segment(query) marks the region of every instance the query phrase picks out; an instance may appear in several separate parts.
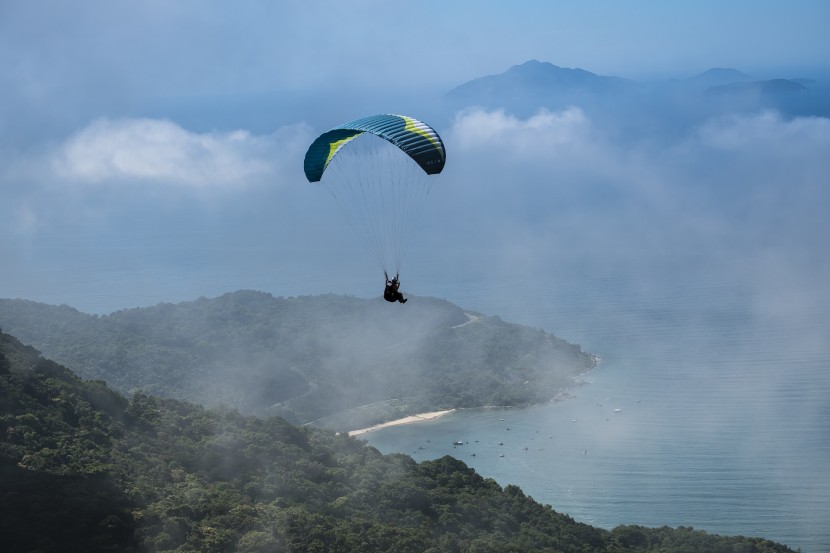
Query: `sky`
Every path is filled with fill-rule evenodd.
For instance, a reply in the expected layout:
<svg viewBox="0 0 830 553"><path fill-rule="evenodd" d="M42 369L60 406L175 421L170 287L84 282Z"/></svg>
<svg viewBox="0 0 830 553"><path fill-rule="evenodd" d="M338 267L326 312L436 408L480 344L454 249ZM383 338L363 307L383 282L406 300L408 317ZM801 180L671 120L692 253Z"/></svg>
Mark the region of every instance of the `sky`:
<svg viewBox="0 0 830 553"><path fill-rule="evenodd" d="M360 0L350 3L285 1L232 3L211 1L77 2L5 0L0 7L0 59L3 63L4 128L29 136L50 123L64 133L98 115L145 114L154 102L183 98L190 102L206 98L280 93L319 94L330 102L338 89L397 88L419 90L428 86L442 91L479 76L498 73L515 64L534 58L564 66L633 78L654 75L681 77L696 74L712 67L734 67L752 73L787 70L806 71L827 67L829 8L823 0L702 2L665 2L638 0L623 4L607 1L567 2L391 2L383 0Z"/></svg>
<svg viewBox="0 0 830 553"><path fill-rule="evenodd" d="M412 112L433 115L450 153L441 186L435 188L408 259L413 292L465 300L467 274L503 276L504 263L531 263L543 273L551 262L531 255L543 245L553 253L647 251L676 248L696 250L727 243L735 249L779 242L778 253L811 247L823 228L827 197L821 185L829 173L823 154L830 144L827 118L794 118L768 110L696 120L669 142L639 134L634 141L604 124L602 117L577 103L519 118L506 109L467 107L448 114L434 108L441 95L469 79L498 73L531 59L634 79L688 78L712 67L732 67L759 77L817 77L830 72L830 5L823 1L763 2L460 2L359 0L354 2L75 2L6 0L0 4L0 204L0 295L75 305L92 313L253 287L281 295L330 292L372 296L367 280L376 272L342 224L329 197L306 185L301 168L303 153L315 136L334 125L372 112ZM785 174L798 183L787 195L768 177ZM722 200L750 191L753 204ZM781 216L791 221L787 232L779 233Z"/></svg>

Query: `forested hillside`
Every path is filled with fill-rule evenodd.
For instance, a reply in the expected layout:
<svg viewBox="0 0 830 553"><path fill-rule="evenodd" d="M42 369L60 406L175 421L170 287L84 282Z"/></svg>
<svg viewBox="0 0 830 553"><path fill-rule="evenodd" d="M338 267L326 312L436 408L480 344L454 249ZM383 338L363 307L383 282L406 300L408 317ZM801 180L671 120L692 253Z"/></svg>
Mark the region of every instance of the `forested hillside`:
<svg viewBox="0 0 830 553"><path fill-rule="evenodd" d="M567 552L690 551L759 553L792 551L783 546L762 539L714 536L688 528L620 527L610 531L587 526L534 501L514 485L504 488L450 457L417 464L406 455L385 456L357 439L323 429L299 428L279 418L259 419L230 410L209 410L193 404L136 393L128 399L98 381L85 381L10 335L0 332L0 534L4 551L83 552L353 552Z"/></svg>
<svg viewBox="0 0 830 553"><path fill-rule="evenodd" d="M349 430L421 411L491 405L523 405L548 401L571 383L573 377L595 366L596 358L575 346L543 331L468 312L443 300L415 297L407 306L334 295L280 299L265 293L242 291L211 299L119 311L105 316L88 315L66 306L53 306L20 300L0 300L0 326L85 378L103 380L125 394L140 390L148 394L194 401L207 406L226 405L247 414L279 415L297 424L318 420L338 430Z"/></svg>

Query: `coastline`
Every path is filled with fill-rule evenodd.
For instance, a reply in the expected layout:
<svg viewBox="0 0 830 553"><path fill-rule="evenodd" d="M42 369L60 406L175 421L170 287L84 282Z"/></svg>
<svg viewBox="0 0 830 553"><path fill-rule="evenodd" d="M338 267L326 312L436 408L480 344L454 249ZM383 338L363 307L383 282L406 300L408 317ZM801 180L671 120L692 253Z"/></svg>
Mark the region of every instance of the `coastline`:
<svg viewBox="0 0 830 553"><path fill-rule="evenodd" d="M409 424L436 419L459 409L496 409L525 408L534 405L533 403L521 405L492 405L468 408L453 408L445 410L428 412L412 415L398 419L381 423L365 428L345 432L349 437L354 437L378 430L394 426ZM577 397L569 392L571 387L577 387L590 383L583 380L577 380L578 377L586 374L596 369L599 364L600 359L598 356L594 356L595 363L593 367L587 369L572 377L572 386L560 388L549 401L554 403ZM468 323L462 323L467 324L475 321L471 319Z"/></svg>
<svg viewBox="0 0 830 553"><path fill-rule="evenodd" d="M346 433L352 437L357 436L392 426L402 425L436 419L447 414L455 411L455 409L451 409L447 410L437 411L413 415L387 422L378 424L367 428L350 431Z"/></svg>

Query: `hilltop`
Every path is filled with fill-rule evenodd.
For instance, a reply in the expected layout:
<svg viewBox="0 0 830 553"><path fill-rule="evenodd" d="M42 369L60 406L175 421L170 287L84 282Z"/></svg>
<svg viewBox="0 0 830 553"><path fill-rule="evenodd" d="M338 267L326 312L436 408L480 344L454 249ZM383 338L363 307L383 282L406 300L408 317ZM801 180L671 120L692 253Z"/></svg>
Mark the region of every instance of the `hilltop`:
<svg viewBox="0 0 830 553"><path fill-rule="evenodd" d="M424 411L492 405L525 405L549 401L573 383L573 377L595 367L597 357L549 333L465 310L442 300L418 297L399 310L382 301L330 295L281 299L262 292L241 291L214 298L119 311L105 316L87 315L67 306L54 306L21 300L0 300L0 326L86 378L103 380L124 394L137 391L201 403L207 406L227 405L248 414L282 416L297 424L318 421L337 430L350 430Z"/></svg>
<svg viewBox="0 0 830 553"><path fill-rule="evenodd" d="M580 68L564 68L548 62L541 62L534 59L512 67L500 74L480 77L464 83L449 91L446 95L447 99L455 101L468 101L472 99L476 101L491 100L508 96L527 96L533 94L553 95L574 92L599 93L622 92L632 87L637 83L627 79L611 76L602 76Z"/></svg>
<svg viewBox="0 0 830 553"><path fill-rule="evenodd" d="M696 83L706 86L720 85L737 82L753 80L749 75L733 68L714 67L707 70L686 80L687 82Z"/></svg>

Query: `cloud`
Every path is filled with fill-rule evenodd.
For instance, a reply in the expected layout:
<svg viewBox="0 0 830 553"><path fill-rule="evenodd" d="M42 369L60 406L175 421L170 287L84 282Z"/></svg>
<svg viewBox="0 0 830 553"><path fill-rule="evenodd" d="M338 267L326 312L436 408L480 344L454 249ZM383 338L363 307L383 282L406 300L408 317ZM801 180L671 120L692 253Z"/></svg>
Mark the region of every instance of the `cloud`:
<svg viewBox="0 0 830 553"><path fill-rule="evenodd" d="M501 110L472 109L457 115L447 135L447 144L450 172L459 181L448 188L460 187L467 198L466 202L488 210L486 218L513 216L517 226L537 233L539 226L555 227L572 226L599 227L608 209L618 210L628 204L647 204L661 200L655 180L660 177L653 166L644 160L645 154L613 140L604 132L577 106L559 111L542 110L525 119L510 115Z"/></svg>
<svg viewBox="0 0 830 553"><path fill-rule="evenodd" d="M713 118L674 137L662 139L636 139L609 131L577 107L555 112L543 110L528 118L517 118L501 111L471 110L458 114L445 134L448 154L447 175L451 180L439 193L450 197L451 209L436 205L437 220L462 220L457 231L467 233L475 220L488 240L504 244L507 256L520 251L551 253L558 247L610 256L685 251L732 252L734 260L770 248L791 250L812 248L829 230L826 214L830 201L830 157L830 119L818 117L786 118L772 111Z"/></svg>
<svg viewBox="0 0 830 553"><path fill-rule="evenodd" d="M778 113L770 111L752 115L734 115L709 121L703 124L686 146L694 157L705 160L718 160L728 181L723 183L732 187L739 185L745 188L761 188L770 183L780 184L789 197L807 191L821 194L826 188L827 179L830 174L830 157L826 156L830 148L830 119L819 117L804 117L785 119Z"/></svg>
<svg viewBox="0 0 830 553"><path fill-rule="evenodd" d="M108 186L131 184L160 186L198 191L211 190L234 191L259 183L277 181L280 175L288 173L301 148L307 143L311 131L304 125L287 127L272 135L256 136L241 130L222 133L193 133L170 121L153 119L100 119L83 128L60 145L51 157L51 168L55 177L66 183Z"/></svg>
<svg viewBox="0 0 830 553"><path fill-rule="evenodd" d="M495 179L476 180L475 185L497 187L510 184L511 194L538 193L532 179L545 175L547 188L583 188L601 181L623 193L629 199L657 201L663 204L672 197L683 202L690 199L711 200L710 191L727 189L738 190L751 194L760 190L774 188L791 195L806 191L820 193L830 172L830 119L820 117L786 118L773 111L713 118L672 140L658 141L633 140L603 131L577 106L558 112L543 110L524 120L501 111L469 110L457 115L448 134L448 150L469 173L484 165L488 174L512 174L512 183L502 183Z"/></svg>
<svg viewBox="0 0 830 553"><path fill-rule="evenodd" d="M593 134L590 122L582 110L577 107L572 107L563 111L553 112L543 109L536 114L526 119L521 119L506 113L502 110L489 111L478 108L465 111L457 115L453 123L452 134L453 143L462 151L470 151L486 148L497 148L510 155L520 157L544 155L548 157L555 155L564 148L572 147L584 141Z"/></svg>
<svg viewBox="0 0 830 553"><path fill-rule="evenodd" d="M770 149L780 153L795 150L801 152L814 153L818 150L826 151L827 142L830 137L830 119L819 117L802 117L786 120L776 111L766 111L757 114L747 115L739 115L735 114L705 122L698 133L701 141L715 148L731 151Z"/></svg>
<svg viewBox="0 0 830 553"><path fill-rule="evenodd" d="M30 235L54 231L65 225L75 229L111 227L128 215L136 217L143 213L148 225L163 213L194 217L199 213L211 213L214 218L224 213L241 213L267 203L291 203L302 189L296 184L306 182L302 170L302 160L313 131L304 123L280 127L274 133L257 135L243 130L227 132L193 132L169 120L144 119L97 119L59 142L11 151L0 149L0 186L4 193L4 201L0 203L0 233L7 232L17 235Z"/></svg>
<svg viewBox="0 0 830 553"><path fill-rule="evenodd" d="M464 111L456 115L446 137L448 156L448 176L456 180L448 189L462 188L466 203L474 205L484 203L502 214L514 208L517 217L523 217L551 208L559 212L570 202L593 194L599 182L603 188L616 182L616 170L622 162L617 148L606 140L580 108L571 107L561 111L542 109L528 118L520 118L499 109L490 111L479 108Z"/></svg>

